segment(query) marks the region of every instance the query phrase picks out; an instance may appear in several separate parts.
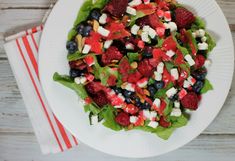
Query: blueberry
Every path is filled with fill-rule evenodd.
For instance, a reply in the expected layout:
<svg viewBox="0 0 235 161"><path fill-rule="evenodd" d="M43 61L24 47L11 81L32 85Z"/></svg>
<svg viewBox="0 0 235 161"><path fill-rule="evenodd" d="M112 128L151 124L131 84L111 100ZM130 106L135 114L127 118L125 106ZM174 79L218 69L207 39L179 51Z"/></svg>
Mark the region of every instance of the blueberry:
<svg viewBox="0 0 235 161"><path fill-rule="evenodd" d="M156 35L153 40L152 38L151 41L151 45L154 46L158 44L158 37Z"/></svg>
<svg viewBox="0 0 235 161"><path fill-rule="evenodd" d="M205 80L207 73L206 69L201 69L203 70L198 70L196 71L192 74L196 79L201 81Z"/></svg>
<svg viewBox="0 0 235 161"><path fill-rule="evenodd" d="M77 30L78 34L82 35L83 33L83 29L84 31L85 25L82 23L80 23L76 28L76 32Z"/></svg>
<svg viewBox="0 0 235 161"><path fill-rule="evenodd" d="M79 77L83 74L83 71L75 69L70 69L70 77L74 79L74 78Z"/></svg>
<svg viewBox="0 0 235 161"><path fill-rule="evenodd" d="M151 107L151 105L147 102L145 100L145 102L141 104L140 108L143 109L150 109Z"/></svg>
<svg viewBox="0 0 235 161"><path fill-rule="evenodd" d="M66 45L66 47L69 53L75 53L76 52L78 47L77 46L76 42L72 41L68 41Z"/></svg>
<svg viewBox="0 0 235 161"><path fill-rule="evenodd" d="M145 46L142 56L143 54L143 58L152 58L153 54L152 55L153 48L149 46L147 46L146 48Z"/></svg>
<svg viewBox="0 0 235 161"><path fill-rule="evenodd" d="M150 96L153 97L156 93L157 91L154 86L148 86L148 91L150 92Z"/></svg>
<svg viewBox="0 0 235 161"><path fill-rule="evenodd" d="M129 104L132 103L130 98L125 98L125 102Z"/></svg>
<svg viewBox="0 0 235 161"><path fill-rule="evenodd" d="M200 93L200 92L204 85L204 82L202 81L198 81L194 84L193 89L196 93Z"/></svg>
<svg viewBox="0 0 235 161"><path fill-rule="evenodd" d="M126 98L130 98L133 93L133 92L126 90L125 91L124 89L123 94Z"/></svg>
<svg viewBox="0 0 235 161"><path fill-rule="evenodd" d="M196 39L197 43L202 43L201 38L202 37L197 37Z"/></svg>
<svg viewBox="0 0 235 161"><path fill-rule="evenodd" d="M166 29L165 32L165 36L167 37L171 35L171 33L170 29Z"/></svg>
<svg viewBox="0 0 235 161"><path fill-rule="evenodd" d="M119 87L113 87L114 92L117 94L122 93L122 89Z"/></svg>
<svg viewBox="0 0 235 161"><path fill-rule="evenodd" d="M89 18L92 19L99 20L99 19L101 15L100 10L98 9L93 9L90 13Z"/></svg>
<svg viewBox="0 0 235 161"><path fill-rule="evenodd" d="M89 36L91 31L92 31L92 27L89 25L88 25L84 27L82 34L83 37L85 37Z"/></svg>
<svg viewBox="0 0 235 161"><path fill-rule="evenodd" d="M185 45L184 44L180 39L177 39L178 44L181 46Z"/></svg>
<svg viewBox="0 0 235 161"><path fill-rule="evenodd" d="M173 96L169 99L173 102L175 101L178 100L178 95L177 94Z"/></svg>
<svg viewBox="0 0 235 161"><path fill-rule="evenodd" d="M156 89L160 89L164 88L165 83L162 81L155 81L154 86Z"/></svg>
<svg viewBox="0 0 235 161"><path fill-rule="evenodd" d="M208 54L207 53L207 50L198 50L198 53L204 55Z"/></svg>

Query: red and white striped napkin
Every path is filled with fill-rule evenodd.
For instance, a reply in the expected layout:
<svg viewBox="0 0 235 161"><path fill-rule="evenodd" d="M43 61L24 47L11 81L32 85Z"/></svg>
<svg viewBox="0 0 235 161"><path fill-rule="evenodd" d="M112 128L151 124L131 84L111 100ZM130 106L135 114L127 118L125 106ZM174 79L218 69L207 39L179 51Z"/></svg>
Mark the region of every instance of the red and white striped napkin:
<svg viewBox="0 0 235 161"><path fill-rule="evenodd" d="M13 72L15 76L16 80L27 109L28 114L30 118L37 138L41 148L43 154L62 152L73 147L78 145L77 139L66 130L63 126L57 119L51 110L45 97L40 83L38 72L38 49L40 37L44 26L38 26L23 32L14 35L6 38L6 42L4 46L6 52Z"/></svg>

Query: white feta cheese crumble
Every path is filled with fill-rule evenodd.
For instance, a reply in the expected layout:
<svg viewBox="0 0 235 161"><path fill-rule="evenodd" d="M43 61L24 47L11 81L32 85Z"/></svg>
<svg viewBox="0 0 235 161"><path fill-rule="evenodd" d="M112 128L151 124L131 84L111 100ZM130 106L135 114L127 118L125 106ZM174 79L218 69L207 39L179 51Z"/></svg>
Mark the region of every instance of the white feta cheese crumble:
<svg viewBox="0 0 235 161"><path fill-rule="evenodd" d="M140 26L139 26L135 24L135 26L134 24L131 28L131 32L133 35L137 35L138 32L140 28Z"/></svg>
<svg viewBox="0 0 235 161"><path fill-rule="evenodd" d="M173 96L177 93L177 89L176 89L173 87L169 89L166 93L167 97L169 98Z"/></svg>
<svg viewBox="0 0 235 161"><path fill-rule="evenodd" d="M122 105L118 105L114 106L114 108L119 109L123 107Z"/></svg>
<svg viewBox="0 0 235 161"><path fill-rule="evenodd" d="M196 83L196 79L195 79L191 76L190 75L187 79L187 81L191 84L189 85L194 85Z"/></svg>
<svg viewBox="0 0 235 161"><path fill-rule="evenodd" d="M159 108L161 104L161 100L157 98L156 98L153 103L153 105L157 107L158 108Z"/></svg>
<svg viewBox="0 0 235 161"><path fill-rule="evenodd" d="M125 45L126 49L130 50L134 50L134 45L132 43L128 43Z"/></svg>
<svg viewBox="0 0 235 161"><path fill-rule="evenodd" d="M135 124L137 122L138 118L139 117L134 116L130 116L130 123Z"/></svg>
<svg viewBox="0 0 235 161"><path fill-rule="evenodd" d="M181 110L179 109L181 108L173 108L171 114L170 113L171 116L180 117L182 114Z"/></svg>
<svg viewBox="0 0 235 161"><path fill-rule="evenodd" d="M106 24L107 22L107 14L103 13L100 17L99 19L99 23L102 24Z"/></svg>
<svg viewBox="0 0 235 161"><path fill-rule="evenodd" d="M93 115L92 117L91 115L91 124L93 125L97 125L99 123L98 118L98 116L97 115Z"/></svg>
<svg viewBox="0 0 235 161"><path fill-rule="evenodd" d="M153 111L151 111L150 114L150 120L152 120L156 118L157 116L157 112Z"/></svg>
<svg viewBox="0 0 235 161"><path fill-rule="evenodd" d="M120 92L117 97L121 99L124 103L125 99L125 98Z"/></svg>
<svg viewBox="0 0 235 161"><path fill-rule="evenodd" d="M147 80L143 81L138 81L137 84L138 87L143 88L147 86L148 82Z"/></svg>
<svg viewBox="0 0 235 161"><path fill-rule="evenodd" d="M91 46L86 44L85 44L83 49L82 52L84 54L88 54L91 49Z"/></svg>
<svg viewBox="0 0 235 161"><path fill-rule="evenodd" d="M149 127L156 128L158 127L159 123L155 121L151 121L148 125Z"/></svg>
<svg viewBox="0 0 235 161"><path fill-rule="evenodd" d="M174 56L175 54L175 52L171 50L168 50L166 53L166 55L170 57L170 58Z"/></svg>
<svg viewBox="0 0 235 161"><path fill-rule="evenodd" d="M162 79L162 74L158 72L155 71L154 74L154 79L157 81L161 81Z"/></svg>
<svg viewBox="0 0 235 161"><path fill-rule="evenodd" d="M142 2L142 0L132 0L132 1L128 3L128 5L133 7L134 6L140 5Z"/></svg>
<svg viewBox="0 0 235 161"><path fill-rule="evenodd" d="M150 2L150 0L143 0L144 2L144 4L149 4Z"/></svg>
<svg viewBox="0 0 235 161"><path fill-rule="evenodd" d="M189 81L185 80L183 84L184 89L185 88L189 88L191 86Z"/></svg>
<svg viewBox="0 0 235 161"><path fill-rule="evenodd" d="M175 22L170 22L168 23L170 31L172 32L177 31L177 26Z"/></svg>
<svg viewBox="0 0 235 161"><path fill-rule="evenodd" d="M207 37L205 36L201 38L202 43L203 42L206 42L207 41Z"/></svg>
<svg viewBox="0 0 235 161"><path fill-rule="evenodd" d="M180 102L179 101L175 101L174 104L175 109L176 108L180 108Z"/></svg>
<svg viewBox="0 0 235 161"><path fill-rule="evenodd" d="M192 35L195 39L197 37L196 32L193 32Z"/></svg>
<svg viewBox="0 0 235 161"><path fill-rule="evenodd" d="M109 35L110 31L100 26L99 25L98 30L97 32L103 36L106 37Z"/></svg>
<svg viewBox="0 0 235 161"><path fill-rule="evenodd" d="M204 37L206 33L205 30L201 29L198 30L198 35L196 36L200 37Z"/></svg>
<svg viewBox="0 0 235 161"><path fill-rule="evenodd" d="M150 40L148 36L149 36L148 32L143 32L142 31L141 36L142 41L147 42L151 41Z"/></svg>
<svg viewBox="0 0 235 161"><path fill-rule="evenodd" d="M84 84L87 80L87 78L85 77L80 76L82 77L76 77L74 80L76 84Z"/></svg>
<svg viewBox="0 0 235 161"><path fill-rule="evenodd" d="M177 68L173 68L172 70L171 68L170 74L171 72L171 76L175 79L173 80L178 80L179 78L179 74Z"/></svg>
<svg viewBox="0 0 235 161"><path fill-rule="evenodd" d="M148 32L150 37L153 39L157 36L157 34L155 30L153 28L149 27L149 31Z"/></svg>
<svg viewBox="0 0 235 161"><path fill-rule="evenodd" d="M135 92L135 89L133 84L129 83L127 83L127 85L125 87L126 90L133 92Z"/></svg>
<svg viewBox="0 0 235 161"><path fill-rule="evenodd" d="M168 23L164 23L164 25L166 29L170 29L170 25Z"/></svg>
<svg viewBox="0 0 235 161"><path fill-rule="evenodd" d="M207 59L204 64L205 67L207 68L211 66L212 62L210 59Z"/></svg>
<svg viewBox="0 0 235 161"><path fill-rule="evenodd" d="M184 57L185 59L189 64L191 66L195 65L195 62L191 56L191 55L188 54Z"/></svg>
<svg viewBox="0 0 235 161"><path fill-rule="evenodd" d="M207 50L208 48L208 44L205 42L201 43L198 43L198 49L201 50Z"/></svg>
<svg viewBox="0 0 235 161"><path fill-rule="evenodd" d="M136 9L133 8L128 6L126 10L126 14L127 13L131 15L136 15Z"/></svg>
<svg viewBox="0 0 235 161"><path fill-rule="evenodd" d="M143 32L149 32L149 30L150 26L148 25L143 26L143 30L142 28Z"/></svg>
<svg viewBox="0 0 235 161"><path fill-rule="evenodd" d="M106 40L104 43L104 48L107 49L112 45L113 41L114 40Z"/></svg>
<svg viewBox="0 0 235 161"><path fill-rule="evenodd" d="M150 119L151 115L149 110L143 110L143 115L146 119Z"/></svg>
<svg viewBox="0 0 235 161"><path fill-rule="evenodd" d="M162 62L160 62L157 67L157 72L162 74L164 69L164 63Z"/></svg>

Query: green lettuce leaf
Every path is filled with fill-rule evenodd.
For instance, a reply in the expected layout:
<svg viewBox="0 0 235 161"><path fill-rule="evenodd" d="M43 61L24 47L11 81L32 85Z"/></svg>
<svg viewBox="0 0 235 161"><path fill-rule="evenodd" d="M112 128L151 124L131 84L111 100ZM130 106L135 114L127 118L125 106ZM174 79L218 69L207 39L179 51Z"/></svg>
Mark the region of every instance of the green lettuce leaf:
<svg viewBox="0 0 235 161"><path fill-rule="evenodd" d="M88 95L85 89L84 85L80 84L76 84L69 76L64 75L60 75L56 72L55 74L54 72L53 80L60 83L61 84L75 91L80 98L81 96L81 99L84 99L88 97Z"/></svg>
<svg viewBox="0 0 235 161"><path fill-rule="evenodd" d="M171 72L171 68L172 69L176 66L171 62L164 62L165 65L168 72Z"/></svg>
<svg viewBox="0 0 235 161"><path fill-rule="evenodd" d="M147 15L140 11L137 11L135 16L131 16L130 22L129 22L128 26L133 26L135 23L137 19L141 18L146 16Z"/></svg>
<svg viewBox="0 0 235 161"><path fill-rule="evenodd" d="M194 23L192 25L191 29L196 30L201 29L205 29L206 25L204 21L205 20L200 19L202 18L196 17L196 19Z"/></svg>
<svg viewBox="0 0 235 161"><path fill-rule="evenodd" d="M171 82L166 86L168 87L158 90L156 94L155 93L155 98L165 98L166 96L166 94L167 90L168 90L174 86L175 85Z"/></svg>
<svg viewBox="0 0 235 161"><path fill-rule="evenodd" d="M85 1L81 7L78 14L77 18L74 24L74 28L75 27L83 21L85 21L89 15L91 10L95 8L101 9L102 8L107 4L109 0L96 0L95 4L94 2L93 4L93 0L85 0Z"/></svg>
<svg viewBox="0 0 235 161"><path fill-rule="evenodd" d="M139 54L137 53L128 52L127 55L128 58L130 63L135 62L133 61L138 61L139 59Z"/></svg>
<svg viewBox="0 0 235 161"><path fill-rule="evenodd" d="M163 112L164 116L165 116L169 115L172 111L173 107L173 102L172 102L167 98L166 97L165 101L167 105Z"/></svg>
<svg viewBox="0 0 235 161"><path fill-rule="evenodd" d="M67 60L70 61L75 61L81 59L82 59L86 56L88 56L81 53L78 51L76 53L70 54L67 55Z"/></svg>
<svg viewBox="0 0 235 161"><path fill-rule="evenodd" d="M104 120L103 125L106 126L106 127L116 131L119 131L123 129L120 125L116 123L115 118L116 109L112 106L110 105L106 105L108 106L105 106L100 114Z"/></svg>
<svg viewBox="0 0 235 161"><path fill-rule="evenodd" d="M70 30L68 34L68 38L67 36L68 41L72 40L77 34L77 32L74 28Z"/></svg>
<svg viewBox="0 0 235 161"><path fill-rule="evenodd" d="M211 52L214 48L216 45L216 44L215 40L211 37L209 33L205 33L207 34L205 35L207 38L208 48L208 52Z"/></svg>
<svg viewBox="0 0 235 161"><path fill-rule="evenodd" d="M84 105L84 108L85 112L91 112L95 115L99 114L101 111L101 110L94 102L89 104Z"/></svg>
<svg viewBox="0 0 235 161"><path fill-rule="evenodd" d="M203 87L201 91L201 94L204 94L211 90L213 90L213 86L212 85L208 79L206 79Z"/></svg>

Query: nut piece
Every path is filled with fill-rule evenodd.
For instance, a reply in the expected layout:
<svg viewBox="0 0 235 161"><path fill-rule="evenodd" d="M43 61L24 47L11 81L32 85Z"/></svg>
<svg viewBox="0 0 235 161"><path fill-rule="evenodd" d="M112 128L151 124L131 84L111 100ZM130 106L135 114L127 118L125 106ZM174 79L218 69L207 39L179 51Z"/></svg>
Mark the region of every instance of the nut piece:
<svg viewBox="0 0 235 161"><path fill-rule="evenodd" d="M138 67L138 63L136 62L135 62L131 63L131 65L132 69L136 69Z"/></svg>
<svg viewBox="0 0 235 161"><path fill-rule="evenodd" d="M100 26L98 21L96 20L94 20L93 25L93 29L96 33L98 30L99 26Z"/></svg>
<svg viewBox="0 0 235 161"><path fill-rule="evenodd" d="M150 96L150 92L146 89L144 89L144 94L148 96Z"/></svg>
<svg viewBox="0 0 235 161"><path fill-rule="evenodd" d="M82 51L84 44L82 43L82 39L83 39L81 35L79 33L76 37L76 41L78 45L78 51L81 52L82 52Z"/></svg>
<svg viewBox="0 0 235 161"><path fill-rule="evenodd" d="M128 83L126 82L122 84L121 87L122 89L126 89L124 88L126 87Z"/></svg>

